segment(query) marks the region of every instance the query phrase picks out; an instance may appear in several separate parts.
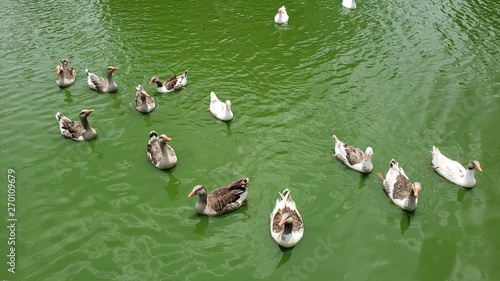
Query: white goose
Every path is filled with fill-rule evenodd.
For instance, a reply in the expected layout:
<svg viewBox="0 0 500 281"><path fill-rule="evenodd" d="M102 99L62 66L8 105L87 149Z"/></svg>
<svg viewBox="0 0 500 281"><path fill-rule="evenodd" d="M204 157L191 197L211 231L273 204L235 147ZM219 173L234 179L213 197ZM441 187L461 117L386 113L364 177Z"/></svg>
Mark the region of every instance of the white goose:
<svg viewBox="0 0 500 281"><path fill-rule="evenodd" d="M152 77L150 80L149 84L153 84L154 82L157 86L157 89L158 93L169 93L175 91L181 90L183 87L187 85L187 78L188 70L186 70L181 76L177 76L176 74L173 75L162 83L158 77Z"/></svg>
<svg viewBox="0 0 500 281"><path fill-rule="evenodd" d="M116 71L118 68L111 66L109 66L106 71L106 78L100 77L91 72L87 69L85 71L88 77L87 81L89 88L95 91L100 92L112 92L117 91L118 87L114 80L112 75L114 71Z"/></svg>
<svg viewBox="0 0 500 281"><path fill-rule="evenodd" d="M356 5L355 0L343 0L342 2L342 6L348 9L356 9Z"/></svg>
<svg viewBox="0 0 500 281"><path fill-rule="evenodd" d="M210 107L210 112L217 118L223 121L228 121L233 119L233 113L231 109L231 102L228 100L225 102L220 101L217 97L213 90L210 94L210 100L211 98Z"/></svg>
<svg viewBox="0 0 500 281"><path fill-rule="evenodd" d="M153 98L145 91L141 85L138 85L136 88L135 100L134 103L137 111L141 112L142 113L148 113L152 111L155 107L155 102Z"/></svg>
<svg viewBox="0 0 500 281"><path fill-rule="evenodd" d="M66 59L61 59L60 64L60 65L56 67L57 73L58 73L56 77L56 84L61 88L69 86L74 83L77 75L73 68L74 67L71 67L68 60Z"/></svg>
<svg viewBox="0 0 500 281"><path fill-rule="evenodd" d="M288 22L289 18L289 17L287 14L285 6L283 6L278 9L278 13L275 15L274 19L275 23L280 24L284 24Z"/></svg>
<svg viewBox="0 0 500 281"><path fill-rule="evenodd" d="M273 238L280 246L288 248L292 247L300 241L304 232L304 227L302 218L296 207L295 203L291 197L291 190L286 189L280 194L280 198L276 202L274 209L270 215L270 230Z"/></svg>
<svg viewBox="0 0 500 281"><path fill-rule="evenodd" d="M448 158L441 153L437 147L433 146L432 157L432 165L436 172L443 177L451 182L455 184L463 187L470 188L474 187L476 181L474 177L474 171L477 170L482 172L482 168L477 160L470 161L466 169L458 162Z"/></svg>
<svg viewBox="0 0 500 281"><path fill-rule="evenodd" d="M156 167L163 170L171 168L175 166L177 162L177 157L174 149L170 146L165 143L172 139L163 134L158 137L157 131L150 131L150 139L147 146L147 156L150 162Z"/></svg>
<svg viewBox="0 0 500 281"><path fill-rule="evenodd" d="M87 118L93 111L92 109L85 109L80 112L79 116L81 123L75 122L65 116L61 113L57 112L55 116L58 121L61 135L68 138L80 141L89 140L95 138L97 134L95 130L90 125Z"/></svg>
<svg viewBox="0 0 500 281"><path fill-rule="evenodd" d="M368 146L364 152L360 149L342 142L334 134L333 136L334 145L335 152L334 156L347 166L359 172L365 173L369 173L373 170L373 165L371 161L371 158L373 154L373 149Z"/></svg>
<svg viewBox="0 0 500 281"><path fill-rule="evenodd" d="M242 177L242 178L232 182L226 186L215 189L207 196L207 192L205 186L201 185L196 185L187 197L191 197L195 195L199 195L199 198L195 208L197 214L212 216L221 215L235 210L241 207L248 194L247 190L249 183L249 177Z"/></svg>
<svg viewBox="0 0 500 281"><path fill-rule="evenodd" d="M402 167L399 167L399 163L392 159L389 164L389 169L384 180L380 173L378 174L383 180L384 190L393 202L400 207L405 210L409 211L413 211L417 208L418 198L418 194L421 189L421 186L419 182L411 182L405 173Z"/></svg>

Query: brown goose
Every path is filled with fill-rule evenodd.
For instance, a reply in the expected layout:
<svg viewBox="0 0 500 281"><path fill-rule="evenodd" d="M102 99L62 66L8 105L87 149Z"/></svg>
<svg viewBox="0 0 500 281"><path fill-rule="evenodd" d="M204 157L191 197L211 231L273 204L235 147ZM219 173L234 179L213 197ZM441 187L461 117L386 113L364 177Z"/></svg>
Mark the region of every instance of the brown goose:
<svg viewBox="0 0 500 281"><path fill-rule="evenodd" d="M365 173L369 173L373 170L373 165L371 161L371 158L373 154L373 150L371 147L367 147L365 151L363 151L360 149L342 142L334 134L333 136L335 153L334 156L347 166L359 172Z"/></svg>
<svg viewBox="0 0 500 281"><path fill-rule="evenodd" d="M399 167L399 163L392 159L389 164L389 169L386 175L385 179L383 179L382 175L378 174L383 180L384 190L393 202L400 207L405 210L410 211L415 211L417 207L418 199L418 194L421 189L421 184L418 182L411 182L405 173L402 167Z"/></svg>
<svg viewBox="0 0 500 281"><path fill-rule="evenodd" d="M75 82L76 77L76 73L73 68L74 67L71 67L68 60L67 59L63 59L60 61L60 65L56 67L57 73L58 73L56 77L56 84L61 88L69 86Z"/></svg>
<svg viewBox="0 0 500 281"><path fill-rule="evenodd" d="M291 197L291 193L289 189L285 189L280 195L280 199L277 199L275 207L270 216L270 228L272 237L280 246L288 248L292 247L300 241L304 232L304 227L302 218L296 207L295 203Z"/></svg>
<svg viewBox="0 0 500 281"><path fill-rule="evenodd" d="M61 113L57 112L55 116L59 123L59 127L61 135L62 135L66 138L74 139L79 141L90 140L96 137L97 133L90 125L87 118L93 111L92 109L85 109L80 112L79 116L81 123L75 122L66 117Z"/></svg>
<svg viewBox="0 0 500 281"><path fill-rule="evenodd" d="M150 139L147 146L147 156L150 162L156 167L160 169L167 169L171 168L175 166L177 162L177 157L174 149L170 146L165 143L172 139L163 134L158 137L157 131L150 131Z"/></svg>
<svg viewBox="0 0 500 281"><path fill-rule="evenodd" d="M136 110L142 113L148 113L152 111L155 107L155 102L153 98L145 91L141 85L136 86L135 103Z"/></svg>
<svg viewBox="0 0 500 281"><path fill-rule="evenodd" d="M195 195L199 195L199 199L195 206L196 213L209 216L214 216L224 214L235 210L241 207L243 202L247 196L247 190L249 183L249 178L245 177L232 182L226 186L215 189L207 196L207 192L205 186L201 185L196 185L188 196L191 197Z"/></svg>
<svg viewBox="0 0 500 281"><path fill-rule="evenodd" d="M102 92L112 92L117 91L118 87L114 80L112 75L114 71L118 69L118 68L111 66L109 66L106 71L106 78L100 77L90 72L87 68L85 71L88 77L87 81L89 88L95 91Z"/></svg>
<svg viewBox="0 0 500 281"><path fill-rule="evenodd" d="M156 83L157 87L157 92L160 93L167 93L175 91L182 89L183 85L180 83L178 83L178 79L177 75L173 74L170 78L166 80L162 83L159 79L158 77L152 77L149 83L150 84Z"/></svg>

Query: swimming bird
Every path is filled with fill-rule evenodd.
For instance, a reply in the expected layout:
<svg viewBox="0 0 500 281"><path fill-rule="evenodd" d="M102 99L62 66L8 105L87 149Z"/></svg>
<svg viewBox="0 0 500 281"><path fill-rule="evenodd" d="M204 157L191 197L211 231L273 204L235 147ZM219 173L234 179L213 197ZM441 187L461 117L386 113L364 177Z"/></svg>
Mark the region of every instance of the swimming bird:
<svg viewBox="0 0 500 281"><path fill-rule="evenodd" d="M60 64L60 65L56 67L57 73L58 73L56 77L56 84L61 88L69 86L74 83L77 75L76 74L73 67L71 67L68 60L66 59L61 59Z"/></svg>
<svg viewBox="0 0 500 281"><path fill-rule="evenodd" d="M450 159L442 154L437 147L433 146L432 157L432 166L437 173L449 181L455 184L463 187L470 188L475 187L476 179L474 178L475 170L482 172L482 169L479 162L475 160L470 161L466 169L458 162Z"/></svg>
<svg viewBox="0 0 500 281"><path fill-rule="evenodd" d="M342 6L348 9L356 9L356 5L355 0L343 0L342 2Z"/></svg>
<svg viewBox="0 0 500 281"><path fill-rule="evenodd" d="M155 102L153 98L145 91L141 85L136 86L135 103L136 110L142 113L148 113L152 111L155 107Z"/></svg>
<svg viewBox="0 0 500 281"><path fill-rule="evenodd" d="M276 242L281 246L287 248L295 246L302 238L304 231L303 219L298 211L294 202L291 197L291 191L287 188L280 194L280 198L276 200L275 206L270 216L270 227L271 235Z"/></svg>
<svg viewBox="0 0 500 281"><path fill-rule="evenodd" d="M380 173L378 174L383 180L383 184L384 190L391 200L397 205L403 209L409 211L413 211L417 208L418 198L419 191L421 190L421 184L416 181L412 183L407 176L404 171L394 159L392 159L389 164L389 169L384 180Z"/></svg>
<svg viewBox="0 0 500 281"><path fill-rule="evenodd" d="M235 210L241 207L247 196L247 191L249 183L249 177L243 177L230 183L226 186L215 189L207 196L207 191L204 185L196 185L187 197L191 197L195 195L200 196L196 204L195 209L196 213L209 216L215 216L224 214Z"/></svg>
<svg viewBox="0 0 500 281"><path fill-rule="evenodd" d="M105 92L107 93L117 91L118 87L113 78L113 72L117 70L118 68L113 66L109 66L106 71L106 78L100 77L91 72L87 69L85 71L88 77L87 81L89 88L95 91L100 92Z"/></svg>
<svg viewBox="0 0 500 281"><path fill-rule="evenodd" d="M334 135L333 136L334 146L335 152L334 156L347 166L359 172L365 173L369 173L373 170L373 165L371 161L371 158L373 154L373 150L371 147L367 147L365 151L363 151L357 147L346 144L341 141Z"/></svg>
<svg viewBox="0 0 500 281"><path fill-rule="evenodd" d="M180 90L185 86L187 85L187 78L188 70L186 70L183 74L179 76L175 74L174 74L169 78L162 83L159 78L155 76L151 78L149 84L153 84L154 82L157 86L157 89L158 93L167 93Z"/></svg>
<svg viewBox="0 0 500 281"><path fill-rule="evenodd" d="M164 134L158 136L157 131L150 131L150 139L147 146L147 156L150 162L156 167L163 170L168 169L174 167L177 163L177 156L174 150L171 146L167 145L166 142L172 139Z"/></svg>
<svg viewBox="0 0 500 281"><path fill-rule="evenodd" d="M80 112L79 116L81 123L75 122L65 116L61 113L57 112L55 116L58 121L59 125L60 133L66 138L73 139L79 141L90 140L96 137L97 133L90 125L87 119L89 115L93 112L93 109L85 109Z"/></svg>
<svg viewBox="0 0 500 281"><path fill-rule="evenodd" d="M274 19L275 23L280 24L284 24L288 22L289 18L288 14L287 14L285 6L283 6L278 9L278 13L275 15Z"/></svg>
<svg viewBox="0 0 500 281"><path fill-rule="evenodd" d="M231 109L231 103L228 99L226 102L221 102L213 91L210 94L210 100L211 98L210 107L210 112L217 118L223 121L228 121L233 119L233 113Z"/></svg>

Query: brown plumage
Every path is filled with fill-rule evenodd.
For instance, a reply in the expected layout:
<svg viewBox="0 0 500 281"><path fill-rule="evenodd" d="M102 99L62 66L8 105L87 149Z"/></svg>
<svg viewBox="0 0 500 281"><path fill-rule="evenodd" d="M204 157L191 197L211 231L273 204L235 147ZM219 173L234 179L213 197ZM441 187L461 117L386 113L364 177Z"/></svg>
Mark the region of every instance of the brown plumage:
<svg viewBox="0 0 500 281"><path fill-rule="evenodd" d="M199 199L196 205L196 212L199 214L207 215L211 216L224 214L240 208L247 195L247 190L249 183L249 178L243 176L243 178L236 180L225 186L214 190L207 196L206 186L200 185L195 186L192 191L187 197L191 197L195 195L199 195Z"/></svg>

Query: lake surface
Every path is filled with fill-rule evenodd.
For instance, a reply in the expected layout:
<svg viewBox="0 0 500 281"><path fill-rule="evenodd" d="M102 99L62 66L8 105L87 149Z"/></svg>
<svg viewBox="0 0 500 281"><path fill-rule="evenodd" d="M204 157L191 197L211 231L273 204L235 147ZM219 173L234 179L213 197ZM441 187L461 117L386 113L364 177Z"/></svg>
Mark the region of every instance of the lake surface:
<svg viewBox="0 0 500 281"><path fill-rule="evenodd" d="M474 1L358 1L358 10L344 10L339 1L278 2L262 1L70 1L0 1L1 47L0 83L2 138L0 209L4 223L0 233L0 279L15 280L483 280L500 279L500 181L499 146L500 96L500 2L496 0ZM219 217L200 217L193 212L197 198L186 197L195 184L205 184L209 191L246 175L251 182L246 205L233 213ZM281 249L269 235L269 216L279 192L288 186L305 221L305 237L293 249ZM390 159L396 159L411 179L421 181L418 208L413 214L403 211L386 196L377 173L386 174ZM432 144L438 146L444 154L466 165L472 159L479 160L484 171L476 174L477 186L469 191L446 181L430 168ZM346 142L363 148L373 146L374 171L366 176L349 169L333 157L333 133ZM98 131L97 139L83 143L61 137L54 115L58 111L75 120L83 108L95 109L88 122ZM173 169L162 172L149 163L145 152L151 129L168 135L180 161ZM114 76L120 90L110 95L91 92L86 83L85 68L102 76L109 65L119 67ZM160 95L148 81L153 75L162 78L189 70L188 87L178 92ZM216 92L221 99L230 99L235 117L230 123L218 121L208 111L210 90ZM70 60L78 75L75 84L61 90L55 83L55 67L63 57ZM132 104L138 83L156 99L157 108L148 115L139 114ZM278 26L272 22L278 8L285 3L290 19L288 25ZM15 192L8 188L8 179L14 179ZM15 206L14 216L7 204L10 199Z"/></svg>

